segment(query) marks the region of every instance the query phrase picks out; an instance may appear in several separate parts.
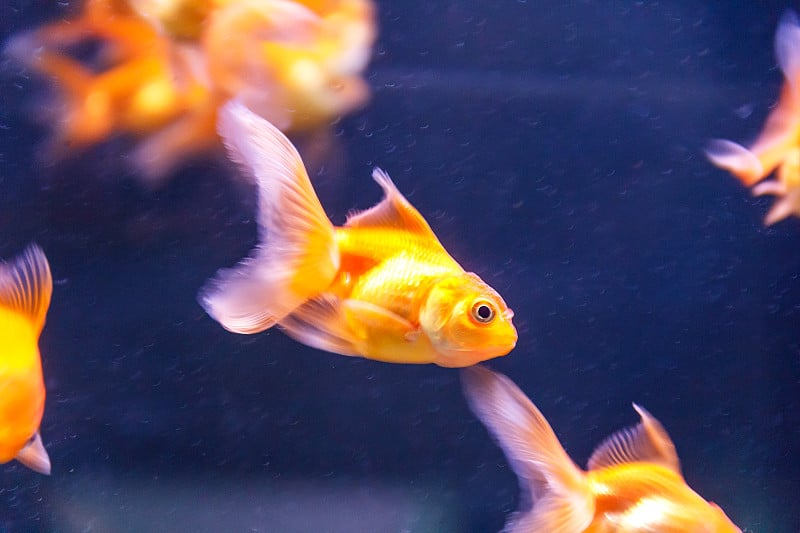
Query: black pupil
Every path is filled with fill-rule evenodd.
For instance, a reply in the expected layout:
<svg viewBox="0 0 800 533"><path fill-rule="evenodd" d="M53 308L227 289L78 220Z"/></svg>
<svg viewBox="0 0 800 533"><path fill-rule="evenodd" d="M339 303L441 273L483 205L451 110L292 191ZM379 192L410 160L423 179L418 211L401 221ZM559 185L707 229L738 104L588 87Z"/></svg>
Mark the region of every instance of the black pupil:
<svg viewBox="0 0 800 533"><path fill-rule="evenodd" d="M487 305L483 304L477 307L476 312L477 317L483 321L487 321L492 318L493 313L491 308Z"/></svg>

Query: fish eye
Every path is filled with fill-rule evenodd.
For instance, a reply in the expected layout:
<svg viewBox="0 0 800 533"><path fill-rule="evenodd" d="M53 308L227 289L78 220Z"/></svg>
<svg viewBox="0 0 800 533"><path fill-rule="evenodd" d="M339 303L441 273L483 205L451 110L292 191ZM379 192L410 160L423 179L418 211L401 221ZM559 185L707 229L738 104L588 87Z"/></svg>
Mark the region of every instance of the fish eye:
<svg viewBox="0 0 800 533"><path fill-rule="evenodd" d="M486 324L491 322L494 318L496 314L494 307L487 300L478 300L473 305L471 309L471 316L474 321L481 324Z"/></svg>

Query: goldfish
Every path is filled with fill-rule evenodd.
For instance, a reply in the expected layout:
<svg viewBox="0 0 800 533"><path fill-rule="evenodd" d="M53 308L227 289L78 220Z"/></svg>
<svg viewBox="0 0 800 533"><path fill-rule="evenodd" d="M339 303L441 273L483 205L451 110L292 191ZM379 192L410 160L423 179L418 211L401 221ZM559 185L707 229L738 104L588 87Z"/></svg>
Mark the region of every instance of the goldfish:
<svg viewBox="0 0 800 533"><path fill-rule="evenodd" d="M581 470L568 456L544 416L516 385L504 375L478 366L462 370L462 380L469 405L500 445L519 479L524 498L531 501L511 517L503 531L511 533L742 533L717 505L706 501L689 487L682 476L675 446L661 423L642 407L632 405L642 419L638 425L616 432L600 444L589 458L588 471Z"/></svg>
<svg viewBox="0 0 800 533"><path fill-rule="evenodd" d="M225 102L235 96L285 131L294 133L315 130L358 107L369 98L369 88L360 75L369 61L376 34L375 11L371 0L86 0L81 12L73 19L52 23L13 37L5 47L6 55L53 81L60 91L52 122L55 131L45 157L58 159L118 134L132 138L135 144L129 160L148 185L159 185L188 158L213 151L220 144L216 131L217 110ZM77 56L71 52L84 43L96 45L96 54Z"/></svg>
<svg viewBox="0 0 800 533"><path fill-rule="evenodd" d="M765 225L771 225L784 219L791 215L800 216L800 26L794 12L787 12L780 21L775 38L776 57L784 77L784 81L779 101L767 118L763 130L753 144L748 148L732 141L720 139L713 140L706 151L707 156L713 164L732 173L757 196L766 195L776 196L777 200L764 219ZM777 170L777 179L759 182Z"/></svg>
<svg viewBox="0 0 800 533"><path fill-rule="evenodd" d="M364 104L369 97L369 88L360 75L370 59L372 44L376 37L375 9L369 0L268 0L224 0L219 7L210 13L201 40L210 77L225 94L240 99L252 109L284 131L297 132L317 127Z"/></svg>
<svg viewBox="0 0 800 533"><path fill-rule="evenodd" d="M234 268L220 271L201 291L198 299L209 315L229 331L242 334L254 334L277 325L290 336L304 344L333 353L396 363L433 363L446 367L460 367L507 354L516 345L517 333L512 322L513 313L498 293L473 273L467 272L448 254L422 215L405 199L385 172L376 168L372 176L385 193L381 202L369 209L349 216L344 226L334 228L316 196L300 156L289 140L274 126L237 101L231 101L220 110L219 131L230 156L257 183L259 244L253 254Z"/></svg>
<svg viewBox="0 0 800 533"><path fill-rule="evenodd" d="M215 117L219 102L204 78L200 52L191 46L176 45L166 39L146 20L141 17L123 0L87 0L80 15L75 19L53 23L13 38L6 46L6 54L52 80L61 91L52 122L54 132L45 152L47 159L61 159L73 151L88 148L117 133L138 139L131 158L134 165L150 183L155 183L174 169L188 155L216 144ZM95 62L71 56L70 51L74 46L91 42L100 43Z"/></svg>
<svg viewBox="0 0 800 533"><path fill-rule="evenodd" d="M0 264L0 463L5 463L15 459L35 471L44 474L50 474L51 468L49 457L43 445L39 430L45 403L45 391L38 340L44 325L52 293L52 280L48 262L42 250L37 245L31 245L11 262Z"/></svg>

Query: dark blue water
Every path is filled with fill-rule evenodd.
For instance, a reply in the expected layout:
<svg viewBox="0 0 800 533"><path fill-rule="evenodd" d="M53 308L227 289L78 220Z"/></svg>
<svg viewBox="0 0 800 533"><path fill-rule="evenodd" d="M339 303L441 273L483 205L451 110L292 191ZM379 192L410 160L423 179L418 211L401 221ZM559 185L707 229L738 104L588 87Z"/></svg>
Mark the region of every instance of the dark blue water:
<svg viewBox="0 0 800 533"><path fill-rule="evenodd" d="M308 166L324 206L338 224L350 208L371 206L381 194L368 175L375 164L387 170L458 260L498 289L515 311L521 339L515 352L488 365L509 375L546 414L571 456L582 465L596 444L613 431L637 421L630 402L641 403L665 424L676 444L688 483L748 532L797 533L800 526L800 219L791 219L767 229L760 223L772 200L758 199L702 156L702 145L713 136L747 142L757 134L782 85L771 50L775 26L788 2L760 2L734 8L730 2L478 1L379 2L381 34L368 75L375 96L366 108L334 125L335 146ZM48 254L57 286L41 342L48 396L42 431L54 473L44 478L10 462L0 472L0 527L10 531L497 531L516 504L518 486L501 452L465 405L456 371L430 366L390 365L318 352L275 332L243 337L227 333L196 304L196 291L218 268L236 263L255 243L253 191L224 160L194 160L160 191L142 189L124 163L126 142L116 141L56 166L35 157L46 131L30 123L30 109L47 84L6 62L0 92L0 256L9 257L35 239ZM77 6L17 0L0 5L2 36L72 13Z"/></svg>

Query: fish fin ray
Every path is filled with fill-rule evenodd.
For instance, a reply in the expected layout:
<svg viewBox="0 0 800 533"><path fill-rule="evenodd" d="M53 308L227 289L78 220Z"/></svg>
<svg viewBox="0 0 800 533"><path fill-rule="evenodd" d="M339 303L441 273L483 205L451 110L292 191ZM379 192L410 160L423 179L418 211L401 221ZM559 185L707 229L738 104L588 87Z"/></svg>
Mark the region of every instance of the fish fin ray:
<svg viewBox="0 0 800 533"><path fill-rule="evenodd" d="M341 260L335 240L335 231L316 196L297 150L281 132L266 120L255 114L235 99L224 106L219 113L218 129L230 156L256 182L259 197L258 218L260 244L252 255L231 270L223 271L202 290L199 299L206 311L225 328L235 332L251 333L265 329L280 321L304 302L324 292L336 276Z"/></svg>
<svg viewBox="0 0 800 533"><path fill-rule="evenodd" d="M413 207L397 188L387 173L377 167L373 170L372 177L383 189L384 197L377 205L363 211L351 213L347 219L346 226L357 228L374 227L400 229L428 237L438 242L438 239L423 216Z"/></svg>
<svg viewBox="0 0 800 533"><path fill-rule="evenodd" d="M520 520L537 520L531 523L546 525L545 519L552 520L550 506L561 509L568 505L571 509L568 516L559 514L559 519L576 528L562 531L579 532L589 525L594 513L594 500L584 474L567 455L549 424L539 410L509 378L480 366L464 369L461 374L465 394L472 410L488 429L503 450L518 478L524 492L534 498L532 510L519 512ZM515 526L514 532L531 531L555 531L549 528L527 530Z"/></svg>
<svg viewBox="0 0 800 533"><path fill-rule="evenodd" d="M48 261L42 249L37 244L31 244L24 251L9 262L0 264L0 306L15 310L30 318L34 325L37 333L43 328L52 293L52 277Z"/></svg>
<svg viewBox="0 0 800 533"><path fill-rule="evenodd" d="M529 533L536 532L559 533L582 533L592 522L594 511L594 505L588 505L582 501L573 501L568 499L555 497L549 495L536 502L535 509L525 513L517 512L511 515L504 528L502 533Z"/></svg>
<svg viewBox="0 0 800 533"><path fill-rule="evenodd" d="M308 301L280 321L279 325L289 336L306 345L322 350L342 355L353 356L361 355L357 347L358 340L350 330L342 310L342 301L334 295L324 294L318 297Z"/></svg>
<svg viewBox="0 0 800 533"><path fill-rule="evenodd" d="M343 307L349 323L354 325L353 327L364 327L359 336L365 338L370 335L389 335L396 338L405 338L412 341L419 332L419 327L393 312L377 305L357 300L349 299L343 301Z"/></svg>
<svg viewBox="0 0 800 533"><path fill-rule="evenodd" d="M40 433L38 430L32 438L18 453L15 459L25 466L36 472L46 475L50 475L51 471L51 465L49 457L41 439Z"/></svg>
<svg viewBox="0 0 800 533"><path fill-rule="evenodd" d="M667 468L681 476L680 464L674 444L666 431L659 421L643 408L637 404L633 404L634 408L641 417L641 421L638 425L620 430L608 437L595 449L588 462L588 469L591 470L633 462L644 462L658 464Z"/></svg>
<svg viewBox="0 0 800 533"><path fill-rule="evenodd" d="M764 223L767 227L783 220L791 215L800 216L800 190L794 190L786 193L778 198L767 214L764 219ZM759 191L760 194L765 194L767 191Z"/></svg>

